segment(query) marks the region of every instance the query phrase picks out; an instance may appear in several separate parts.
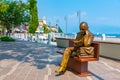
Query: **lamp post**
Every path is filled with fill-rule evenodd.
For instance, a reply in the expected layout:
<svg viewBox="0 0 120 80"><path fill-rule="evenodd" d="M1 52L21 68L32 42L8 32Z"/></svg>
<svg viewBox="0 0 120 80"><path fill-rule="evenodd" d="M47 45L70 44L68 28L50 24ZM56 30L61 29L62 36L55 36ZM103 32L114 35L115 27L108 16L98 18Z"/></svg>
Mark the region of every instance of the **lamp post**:
<svg viewBox="0 0 120 80"><path fill-rule="evenodd" d="M79 20L79 25L80 23L80 11L81 10L77 11L77 15Z"/></svg>
<svg viewBox="0 0 120 80"><path fill-rule="evenodd" d="M64 18L66 22L66 35L67 33L67 25L68 21L67 20L67 16L64 17L66 18Z"/></svg>
<svg viewBox="0 0 120 80"><path fill-rule="evenodd" d="M48 25L49 23L49 29L51 26L51 22L49 20Z"/></svg>
<svg viewBox="0 0 120 80"><path fill-rule="evenodd" d="M57 19L56 22L57 34L59 32L58 29L59 19Z"/></svg>
<svg viewBox="0 0 120 80"><path fill-rule="evenodd" d="M47 44L50 45L51 45L51 33L48 33L48 40ZM51 28L51 22L49 20L49 24L48 22L49 25L49 28Z"/></svg>

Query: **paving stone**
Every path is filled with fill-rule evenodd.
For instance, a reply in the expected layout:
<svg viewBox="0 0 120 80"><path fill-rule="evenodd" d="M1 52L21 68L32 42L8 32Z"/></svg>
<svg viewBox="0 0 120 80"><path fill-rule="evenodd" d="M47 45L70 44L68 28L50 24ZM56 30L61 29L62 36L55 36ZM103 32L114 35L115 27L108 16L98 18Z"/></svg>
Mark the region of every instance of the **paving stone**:
<svg viewBox="0 0 120 80"><path fill-rule="evenodd" d="M60 66L58 66L61 60L61 58L62 56L55 52L58 50L64 50L63 48L59 48L55 46L43 44L30 42L20 41L16 41L14 42L0 42L0 80L120 80L120 61L115 61L113 60L100 57L100 59L99 61L89 62L88 67L88 69L92 75L93 76L84 77L80 77L69 71L66 71L64 75L60 75L58 76L55 72L55 70Z"/></svg>

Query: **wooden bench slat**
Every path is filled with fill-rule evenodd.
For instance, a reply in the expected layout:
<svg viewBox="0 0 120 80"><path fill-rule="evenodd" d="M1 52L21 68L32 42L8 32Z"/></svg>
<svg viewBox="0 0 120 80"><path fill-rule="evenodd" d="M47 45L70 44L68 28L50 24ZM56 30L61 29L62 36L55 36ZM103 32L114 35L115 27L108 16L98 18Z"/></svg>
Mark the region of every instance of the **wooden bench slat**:
<svg viewBox="0 0 120 80"><path fill-rule="evenodd" d="M92 61L96 61L98 59L96 58L91 58L93 57L87 58L89 57L85 58L73 57L75 60L82 62Z"/></svg>

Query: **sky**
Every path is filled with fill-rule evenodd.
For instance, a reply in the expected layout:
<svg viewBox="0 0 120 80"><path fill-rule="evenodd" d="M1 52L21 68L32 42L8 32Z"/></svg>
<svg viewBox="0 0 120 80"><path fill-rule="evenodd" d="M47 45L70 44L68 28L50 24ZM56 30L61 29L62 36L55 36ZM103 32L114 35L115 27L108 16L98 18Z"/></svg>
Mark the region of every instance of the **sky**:
<svg viewBox="0 0 120 80"><path fill-rule="evenodd" d="M79 32L79 16L77 14L78 10L80 13L80 22L84 21L88 23L90 31L94 33L118 33L119 35L120 31L120 0L37 0L37 4L38 12L39 19L43 19L41 18L46 17L47 23L47 24L54 25L58 24L62 30L66 33L74 33Z"/></svg>

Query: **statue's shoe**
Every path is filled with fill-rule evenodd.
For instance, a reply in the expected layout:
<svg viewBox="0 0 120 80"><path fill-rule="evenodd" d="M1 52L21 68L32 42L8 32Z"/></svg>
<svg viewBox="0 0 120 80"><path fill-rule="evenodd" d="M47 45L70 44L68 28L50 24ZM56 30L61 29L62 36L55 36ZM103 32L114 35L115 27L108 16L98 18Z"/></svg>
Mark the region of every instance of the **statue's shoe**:
<svg viewBox="0 0 120 80"><path fill-rule="evenodd" d="M65 72L65 68L64 67L60 67L54 72L59 73L64 73Z"/></svg>

